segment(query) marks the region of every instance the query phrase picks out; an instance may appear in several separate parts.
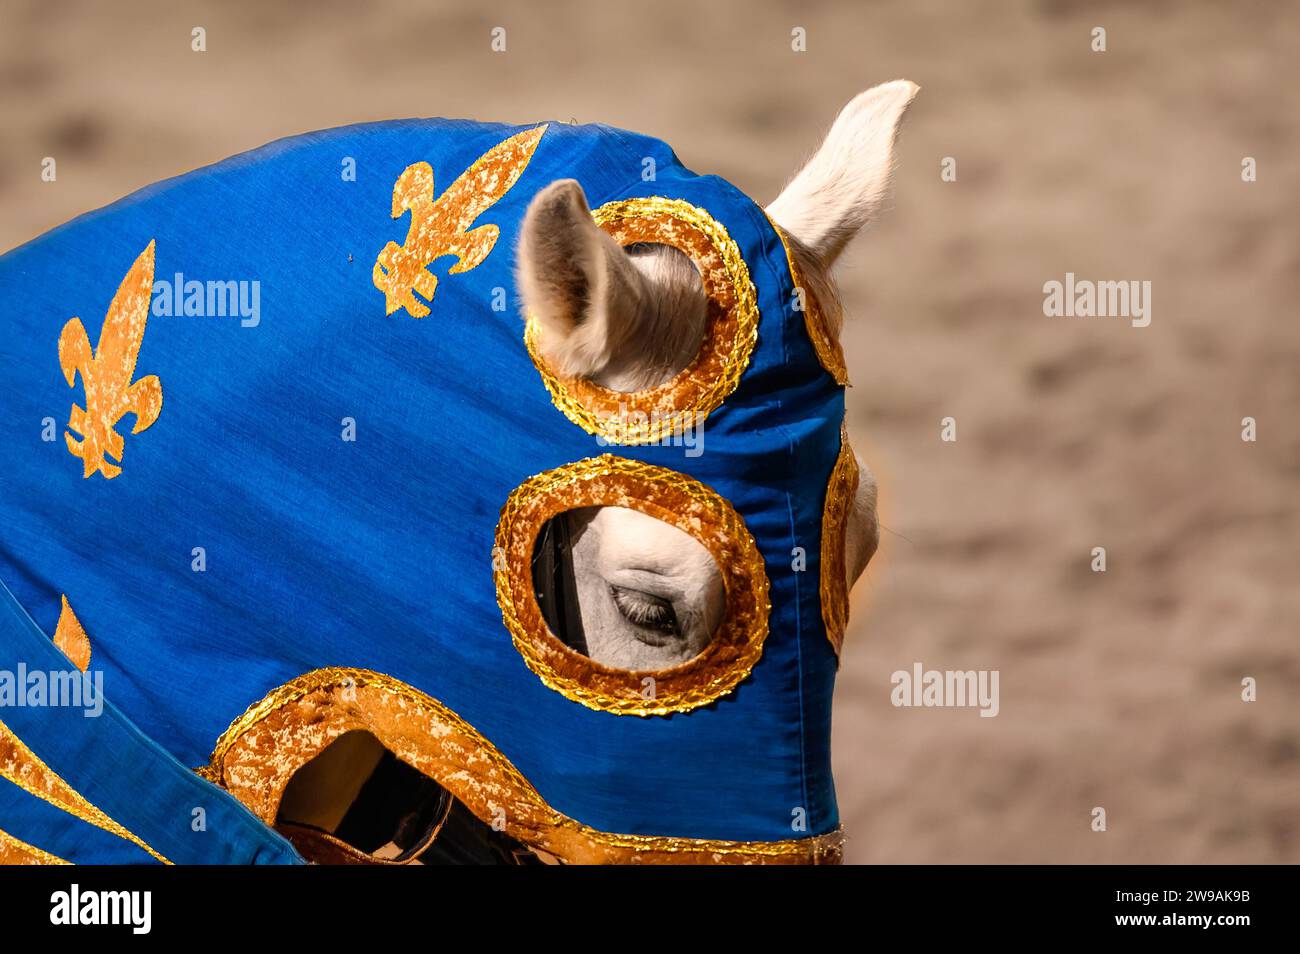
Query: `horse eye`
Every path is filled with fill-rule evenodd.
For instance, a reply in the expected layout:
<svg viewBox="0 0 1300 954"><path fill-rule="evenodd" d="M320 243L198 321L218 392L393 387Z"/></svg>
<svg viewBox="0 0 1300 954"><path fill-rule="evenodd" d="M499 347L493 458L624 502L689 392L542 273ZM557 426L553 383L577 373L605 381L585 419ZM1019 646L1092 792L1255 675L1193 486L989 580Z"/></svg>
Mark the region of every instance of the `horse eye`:
<svg viewBox="0 0 1300 954"><path fill-rule="evenodd" d="M637 590L611 584L609 587L611 596L620 613L631 623L669 635L676 636L680 635L680 627L672 604L663 598Z"/></svg>

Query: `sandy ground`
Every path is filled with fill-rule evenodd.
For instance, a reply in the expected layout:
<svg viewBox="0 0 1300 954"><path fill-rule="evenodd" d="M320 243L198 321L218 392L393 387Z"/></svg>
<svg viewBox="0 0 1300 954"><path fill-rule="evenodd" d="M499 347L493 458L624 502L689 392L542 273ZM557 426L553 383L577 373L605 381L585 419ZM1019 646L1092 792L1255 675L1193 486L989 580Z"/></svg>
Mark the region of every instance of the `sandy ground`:
<svg viewBox="0 0 1300 954"><path fill-rule="evenodd" d="M844 101L869 84L904 76L924 87L902 137L897 195L887 219L848 252L840 275L850 312L851 435L883 481L884 550L857 591L836 706L836 773L853 862L1300 861L1299 547L1300 247L1294 215L1300 204L1300 11L1294 5L1241 3L782 3L359 4L121 4L5 2L0 23L0 75L6 132L0 147L0 246L7 248L148 183L287 134L359 120L442 115L524 122L547 118L607 122L663 136L695 170L720 172L760 200L772 197ZM891 707L889 674L918 662L937 669L999 669L1001 715ZM1071 270L1083 278L1152 281L1152 324L1044 318L1042 284ZM1089 572L1091 547L1108 548L1108 572ZM58 183L39 181L44 155L58 157ZM508 53L490 52L489 30L506 26ZM1107 27L1108 52L1089 51L1091 27ZM190 52L191 27L207 28L208 53ZM1240 420L1258 418L1259 442L1242 443ZM958 419L958 441L939 441L942 417ZM1257 158L1258 182L1240 181L1242 157ZM957 158L958 181L940 181L943 156ZM807 29L807 53L790 51L790 30ZM1108 810L1108 831L1089 830L1094 806ZM1258 679L1258 702L1241 701L1240 681Z"/></svg>

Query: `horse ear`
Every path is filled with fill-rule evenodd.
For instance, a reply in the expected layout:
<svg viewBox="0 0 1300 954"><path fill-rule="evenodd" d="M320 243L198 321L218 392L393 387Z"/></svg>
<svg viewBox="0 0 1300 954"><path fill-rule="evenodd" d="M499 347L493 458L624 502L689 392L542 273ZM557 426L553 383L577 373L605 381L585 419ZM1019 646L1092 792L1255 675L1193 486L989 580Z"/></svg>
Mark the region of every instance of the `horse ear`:
<svg viewBox="0 0 1300 954"><path fill-rule="evenodd" d="M575 180L557 180L538 193L530 204L523 221L518 250L518 280L525 307L541 324L540 348L548 360L563 374L594 377L607 367L630 327L634 325L646 290L644 280L620 246L594 223L583 190Z"/></svg>
<svg viewBox="0 0 1300 954"><path fill-rule="evenodd" d="M920 87L903 79L876 86L858 95L841 111L819 149L766 210L774 221L818 257L824 266L830 266L857 232L875 217L887 197L892 177L894 144L901 120Z"/></svg>

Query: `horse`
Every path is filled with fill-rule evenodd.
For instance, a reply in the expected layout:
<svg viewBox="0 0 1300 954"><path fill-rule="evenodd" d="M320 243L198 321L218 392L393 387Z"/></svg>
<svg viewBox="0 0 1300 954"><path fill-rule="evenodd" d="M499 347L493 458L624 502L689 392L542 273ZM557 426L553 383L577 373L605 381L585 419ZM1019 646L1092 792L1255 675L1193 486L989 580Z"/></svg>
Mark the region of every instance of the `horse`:
<svg viewBox="0 0 1300 954"><path fill-rule="evenodd" d="M549 361L567 375L589 379L617 392L634 392L666 383L688 366L699 349L706 318L706 300L699 273L682 251L659 243L623 247L595 224L581 186L575 180L557 180L538 192L525 213L516 264L526 314L536 316L544 330L538 344ZM706 547L687 532L639 511L615 505L570 509L548 522L533 569L550 628L565 642L603 665L632 670L659 670L694 658L707 646L724 612L723 574ZM897 130L919 87L897 80L863 91L843 108L812 155L765 210L785 236L810 293L832 317L835 335L843 329L843 312L831 269L852 239L878 216L889 194ZM311 768L310 785L299 783L306 806L294 807L313 828L339 827L365 774L386 761L383 747L357 739ZM877 484L867 464L857 457L860 479L846 520L843 561L846 590L851 590L878 546ZM458 845L490 843L491 835L470 819ZM397 857L421 841L400 838L383 849ZM439 851L445 851L450 840L444 833Z"/></svg>
<svg viewBox="0 0 1300 954"><path fill-rule="evenodd" d="M844 431L843 312L832 271L849 241L880 214L890 190L897 132L918 87L901 80L870 88L845 105L809 159L765 210L727 182L685 171L664 143L619 130L418 120L342 128L294 138L151 188L54 231L0 259L0 286L12 319L0 355L10 375L0 429L39 419L79 386L60 451L8 455L0 472L1 649L20 658L50 653L32 634L48 632L66 656L103 669L114 734L17 710L0 723L0 775L66 810L154 855L211 858L175 820L201 797L254 814L262 857L294 857L335 861L817 861L838 858L840 836L829 769L829 705L852 588L878 547L877 484ZM113 759L124 738L152 768L142 786L90 772L94 813L60 798L87 760ZM236 288L250 272L265 279L256 321L205 313L202 287ZM676 462L655 441L688 426L711 433L707 456ZM670 424L611 424L625 404L666 413ZM345 175L327 191L304 189L341 156ZM110 300L102 330L69 314ZM77 759L45 765L46 732ZM513 283L525 322L500 313ZM404 244L394 242L390 212L410 223ZM628 175L639 164L658 165L661 182ZM220 857L237 858L250 842L233 840ZM802 581L810 542L817 581ZM615 452L589 456L591 438Z"/></svg>

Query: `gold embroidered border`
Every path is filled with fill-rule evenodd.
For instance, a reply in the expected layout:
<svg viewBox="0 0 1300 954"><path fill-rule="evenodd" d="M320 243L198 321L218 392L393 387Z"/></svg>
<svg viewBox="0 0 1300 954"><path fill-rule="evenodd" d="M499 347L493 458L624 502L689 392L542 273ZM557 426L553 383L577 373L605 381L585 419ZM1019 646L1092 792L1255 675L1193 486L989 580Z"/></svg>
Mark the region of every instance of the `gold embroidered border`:
<svg viewBox="0 0 1300 954"><path fill-rule="evenodd" d="M546 685L586 707L616 714L647 716L683 712L714 701L745 680L762 653L770 612L769 585L761 555L741 518L727 501L703 484L675 471L606 454L562 466L530 478L511 494L502 510L494 543L504 558L495 571L497 597L506 626L528 666ZM709 551L722 574L727 604L725 614L712 641L698 656L663 670L624 670L603 665L564 644L548 628L535 598L531 567L536 540L546 521L563 512L588 506L621 506L648 514L695 537ZM644 698L644 677L654 677L654 698Z"/></svg>
<svg viewBox="0 0 1300 954"><path fill-rule="evenodd" d="M822 305L807 285L787 237L783 230L768 218L782 243L789 267L794 288L803 292L802 297L805 327L820 363L839 385L848 387L850 380L839 336L832 330Z"/></svg>
<svg viewBox="0 0 1300 954"><path fill-rule="evenodd" d="M841 861L842 832L776 842L708 840L662 836L612 834L593 829L554 810L501 752L457 714L433 698L385 674L356 668L328 668L311 671L274 690L236 719L216 743L211 760L203 774L228 790L268 825L274 825L283 791L296 771L346 731L367 730L400 759L439 783L485 823L497 823L509 836L569 863L790 864L827 864Z"/></svg>
<svg viewBox="0 0 1300 954"><path fill-rule="evenodd" d="M0 829L0 865L70 865L70 862L21 840Z"/></svg>
<svg viewBox="0 0 1300 954"><path fill-rule="evenodd" d="M755 289L741 251L723 227L705 211L681 200L652 197L609 202L592 212L596 223L622 245L637 243L667 244L687 254L699 270L709 305L704 339L694 360L671 381L636 392L616 392L584 378L558 375L541 355L537 340L541 331L536 319L530 315L525 328L525 344L557 408L578 426L615 444L644 444L700 424L735 389L756 345L759 319Z"/></svg>
<svg viewBox="0 0 1300 954"><path fill-rule="evenodd" d="M0 776L33 795L88 823L134 843L163 864L171 863L142 840L92 804L32 752L7 725L0 721Z"/></svg>
<svg viewBox="0 0 1300 954"><path fill-rule="evenodd" d="M827 635L838 657L841 651L849 614L849 607L846 565L846 535L848 519L860 479L858 465L849 443L846 425L841 426L841 447L828 484L823 512L820 569L820 591L822 616Z"/></svg>

